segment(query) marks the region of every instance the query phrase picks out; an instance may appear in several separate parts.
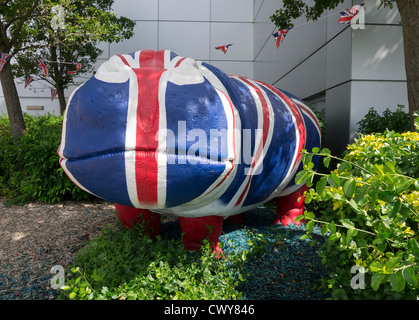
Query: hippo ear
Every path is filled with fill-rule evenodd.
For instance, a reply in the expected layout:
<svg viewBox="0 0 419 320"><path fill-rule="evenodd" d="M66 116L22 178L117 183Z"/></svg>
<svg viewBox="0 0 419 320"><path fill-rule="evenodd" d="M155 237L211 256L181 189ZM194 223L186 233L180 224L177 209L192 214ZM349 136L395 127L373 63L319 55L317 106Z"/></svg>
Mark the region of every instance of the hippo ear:
<svg viewBox="0 0 419 320"><path fill-rule="evenodd" d="M171 82L177 85L193 84L204 83L204 78L199 67L196 62L189 64L183 64L176 68L172 68L168 70L167 79Z"/></svg>
<svg viewBox="0 0 419 320"><path fill-rule="evenodd" d="M96 79L106 82L117 83L122 83L126 82L129 78L129 74L127 70L128 67L117 57L113 56L111 59L103 63L98 69L95 75Z"/></svg>

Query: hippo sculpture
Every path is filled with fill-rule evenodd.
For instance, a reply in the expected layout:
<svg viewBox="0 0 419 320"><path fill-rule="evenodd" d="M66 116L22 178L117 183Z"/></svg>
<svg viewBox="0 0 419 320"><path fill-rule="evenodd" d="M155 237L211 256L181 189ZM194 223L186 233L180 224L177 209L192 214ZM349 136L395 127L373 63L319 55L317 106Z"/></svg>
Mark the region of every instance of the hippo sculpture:
<svg viewBox="0 0 419 320"><path fill-rule="evenodd" d="M242 213L274 199L277 203L277 216L275 223L289 224L303 212L305 184L295 185L295 174L302 169L301 150L320 146L320 127L315 115L303 102L293 95L264 83L239 76L229 76L210 64L178 55L168 50L142 50L134 53L115 55L101 65L94 76L73 91L69 97L64 117L61 144L58 150L61 166L70 179L80 188L96 196L115 203L118 219L129 227L141 220L150 227L148 234L154 238L160 231L160 213L177 215L183 235L183 243L188 250L199 250L203 239L208 238L215 251L220 251L218 244L224 219L228 218L238 222L243 220Z"/></svg>

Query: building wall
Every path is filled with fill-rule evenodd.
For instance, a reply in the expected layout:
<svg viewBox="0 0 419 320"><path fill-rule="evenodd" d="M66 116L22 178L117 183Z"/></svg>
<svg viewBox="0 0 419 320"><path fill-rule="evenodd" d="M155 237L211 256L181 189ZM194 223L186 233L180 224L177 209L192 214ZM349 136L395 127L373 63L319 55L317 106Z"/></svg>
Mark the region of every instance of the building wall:
<svg viewBox="0 0 419 320"><path fill-rule="evenodd" d="M128 53L144 49L151 49L156 50L169 49L180 55L208 62L220 68L225 72L231 74L253 78L253 0L115 0L112 10L119 15L127 17L135 21L134 36L130 39L117 43L102 43L99 47L104 51L96 63L96 68L113 55L123 53ZM49 112L54 114L59 112L58 98L51 102L49 85L39 82L32 82L31 88L36 90L24 89L24 84L16 81L23 111L32 114ZM227 43L233 43L227 54L213 48ZM0 90L0 113L6 113L6 107ZM36 111L28 110L26 106L44 106L44 111ZM91 75L85 75L77 80L81 83L89 79ZM66 92L67 97L75 87L71 87Z"/></svg>
<svg viewBox="0 0 419 320"><path fill-rule="evenodd" d="M400 24L400 16L397 10L386 9L382 8L377 11L378 1L375 0L375 6L370 5L365 7L365 17L366 23L365 30L354 30L352 33L352 61L351 104L350 125L351 139L356 138L357 123L364 117L370 107L374 107L380 114L387 108L395 110L398 104L404 105L406 113L408 110L408 104L403 44L402 26Z"/></svg>
<svg viewBox="0 0 419 320"><path fill-rule="evenodd" d="M398 104L404 104L407 111L407 94L400 18L397 9L381 8L377 11L379 0L365 1L365 29L354 30L346 25L338 23L339 12L363 1L357 0L346 0L332 11L327 11L315 22L308 22L301 18L294 21L294 28L290 30L284 42L276 49L273 38L269 33L276 31L269 18L280 6L283 2L275 0L256 0L254 7L254 33L257 38L254 43L254 77L295 94L325 113L327 126L326 144L334 151L340 153L356 136L357 124L372 106L380 113L387 108L394 110Z"/></svg>
<svg viewBox="0 0 419 320"><path fill-rule="evenodd" d="M112 9L119 15L126 16L136 22L133 38L117 43L100 43L103 53L96 63L96 68L113 55L145 49L161 50L170 49L180 55L205 61L218 67L228 74L245 76L265 82L295 94L325 113L328 130L326 144L339 153L356 135L357 123L368 111L369 106L380 112L388 108L395 109L399 103L407 106L407 92L404 65L402 32L398 10L385 8L377 10L380 0L368 0L365 5L365 29L352 30L348 25L338 24L339 12L363 1L360 0L346 0L334 10L325 12L316 22L308 22L303 18L297 19L284 42L276 49L272 33L277 30L269 17L282 5L282 0L116 0ZM51 101L49 88L45 84L33 82L31 86L35 91L23 88L23 83L17 84L23 110L31 114L48 112L59 113L58 99ZM233 43L226 55L213 47ZM7 112L0 88L0 114ZM44 106L43 112L27 110L27 106ZM92 75L85 75L78 79L81 84ZM66 91L67 97L74 87Z"/></svg>

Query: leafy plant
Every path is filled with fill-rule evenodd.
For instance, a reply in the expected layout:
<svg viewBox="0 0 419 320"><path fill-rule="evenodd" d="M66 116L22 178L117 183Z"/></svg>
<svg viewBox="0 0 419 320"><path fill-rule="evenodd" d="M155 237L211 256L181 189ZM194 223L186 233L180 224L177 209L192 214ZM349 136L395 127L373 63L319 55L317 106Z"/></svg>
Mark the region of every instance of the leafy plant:
<svg viewBox="0 0 419 320"><path fill-rule="evenodd" d="M372 106L362 120L358 122L359 128L358 132L365 134L378 133L383 133L387 130L391 131L402 132L408 131L410 128L410 119L409 114L403 111L404 106L399 104L394 112L388 108L384 111L381 117L376 110Z"/></svg>
<svg viewBox="0 0 419 320"><path fill-rule="evenodd" d="M306 211L297 220L304 218L307 222L307 233L304 237L309 238L315 224L321 225L321 232L326 238L320 256L331 277L323 280L323 287L331 292L334 299L416 299L419 294L419 245L418 241L419 223L419 181L402 173L396 162L384 159L384 163L366 158L361 163L332 156L329 150L314 148L310 154L305 150L303 156L304 170L297 175L297 183L307 182L310 189L306 197L306 204L315 201L327 203L326 208L316 215L313 211ZM313 171L311 159L315 155L321 156L327 168L332 158L339 161L338 168L328 173L317 173ZM352 271L354 266L362 267L365 284L365 288L350 286L354 276ZM314 176L320 177L314 185Z"/></svg>
<svg viewBox="0 0 419 320"><path fill-rule="evenodd" d="M73 263L69 266L65 284L61 289L60 299L87 300L135 300L162 299L166 300L179 299L239 299L243 295L236 288L240 282L244 280L240 272L240 265L246 260L247 251L223 257L219 259L214 257L208 241L204 241L204 245L199 253L189 252L185 249L181 240L162 240L159 236L155 242L142 233L142 225L138 224L130 230L120 227L114 229L108 228L98 237L93 240L83 249L79 253Z"/></svg>
<svg viewBox="0 0 419 320"><path fill-rule="evenodd" d="M396 161L398 167L402 173L411 177L419 178L419 133L409 131L401 133L386 130L384 133L379 133L367 135L360 135L358 139L355 139L355 143L348 146L345 155L345 159L356 163L359 165L365 165L369 163L373 164L377 163L381 164Z"/></svg>
<svg viewBox="0 0 419 320"><path fill-rule="evenodd" d="M59 159L57 152L60 143L63 117L56 117L50 114L38 117L25 114L26 133L18 138L12 138L7 117L0 117L0 195L9 199L13 202L20 203L34 200L49 203L55 202L66 199L72 199L79 200L86 199L90 196L73 184L64 173L59 164Z"/></svg>

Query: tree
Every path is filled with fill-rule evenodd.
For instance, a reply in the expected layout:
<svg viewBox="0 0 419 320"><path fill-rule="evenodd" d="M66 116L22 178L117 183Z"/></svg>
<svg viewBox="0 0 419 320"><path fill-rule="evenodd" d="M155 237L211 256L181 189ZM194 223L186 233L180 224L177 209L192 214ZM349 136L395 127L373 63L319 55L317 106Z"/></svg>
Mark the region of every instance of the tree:
<svg viewBox="0 0 419 320"><path fill-rule="evenodd" d="M24 51L27 45L30 45L30 40L32 31L30 27L30 21L36 15L39 8L39 0L29 1L17 1L0 0L0 52L6 53L14 55L20 51ZM11 132L14 137L22 135L25 129L24 121L20 103L12 72L10 60L4 66L0 74L0 79L1 83L11 126Z"/></svg>
<svg viewBox="0 0 419 320"><path fill-rule="evenodd" d="M418 20L419 4L419 0L381 0L381 5L393 8L393 2L396 3L400 14L403 32L405 64L407 82L409 109L411 131L415 131L414 118L414 113L419 111L419 40L419 25ZM311 5L307 4L307 0L283 0L283 7L275 12L270 18L279 29L285 29L293 26L291 20L304 16L309 20L317 20L325 10L332 10L340 3L344 3L344 0L318 0L310 1Z"/></svg>
<svg viewBox="0 0 419 320"><path fill-rule="evenodd" d="M61 113L65 110L66 103L64 92L70 85L74 84L78 76L92 71L97 58L103 51L98 48L98 44L103 41L110 42L118 42L133 35L134 22L124 17L118 17L109 9L115 0L62 0L50 8L51 13L34 21L36 30L46 30L38 35L38 41L47 44L42 49L34 48L16 56L17 63L15 69L15 77L25 77L30 76L35 80L43 80L56 89ZM36 63L36 59L42 59L48 61L48 75L46 76ZM78 71L72 63L82 63L82 67Z"/></svg>
<svg viewBox="0 0 419 320"><path fill-rule="evenodd" d="M119 41L126 37L131 36L134 23L129 19L117 16L108 10L114 1L109 0L0 0L0 52L12 54L13 58L17 60L17 64L6 63L1 72L0 76L12 133L15 138L24 133L25 127L20 103L14 80L12 69L15 69L15 75L19 76L38 73L39 78L43 77L36 68L34 57L52 62L50 68L50 76L42 78L58 89L57 90L60 102L65 101L63 91L70 85L74 79L67 74L70 65L62 62L85 62L86 66L79 72L89 72L100 51L95 45L102 41ZM66 20L60 15L64 11Z"/></svg>

